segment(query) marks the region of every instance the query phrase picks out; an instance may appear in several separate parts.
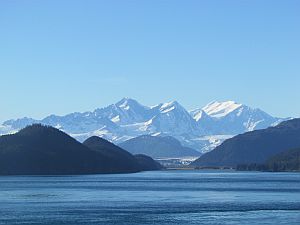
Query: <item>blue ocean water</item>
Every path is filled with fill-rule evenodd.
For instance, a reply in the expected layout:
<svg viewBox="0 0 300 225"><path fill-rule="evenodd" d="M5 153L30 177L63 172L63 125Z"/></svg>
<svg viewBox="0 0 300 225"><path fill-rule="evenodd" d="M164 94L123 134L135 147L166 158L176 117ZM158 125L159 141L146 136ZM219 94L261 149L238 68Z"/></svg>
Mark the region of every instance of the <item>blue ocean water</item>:
<svg viewBox="0 0 300 225"><path fill-rule="evenodd" d="M300 225L300 173L273 173L251 172L217 171L177 171L167 171L147 172L132 174L72 176L6 176L0 177L0 224L36 224L67 225L78 224L133 225L154 224L158 225L181 224L185 225L204 224L275 224Z"/></svg>

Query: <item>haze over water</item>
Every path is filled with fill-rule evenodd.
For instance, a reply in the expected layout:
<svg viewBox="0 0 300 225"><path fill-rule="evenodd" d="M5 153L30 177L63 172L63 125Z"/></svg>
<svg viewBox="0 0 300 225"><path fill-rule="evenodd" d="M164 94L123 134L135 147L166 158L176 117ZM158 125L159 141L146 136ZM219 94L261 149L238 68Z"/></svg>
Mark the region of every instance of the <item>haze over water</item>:
<svg viewBox="0 0 300 225"><path fill-rule="evenodd" d="M162 225L173 224L285 224L291 225L300 223L300 173L272 173L220 171L159 171L132 174L110 175L62 176L6 176L0 177L0 224L104 224L108 225L117 224L133 225L154 224Z"/></svg>

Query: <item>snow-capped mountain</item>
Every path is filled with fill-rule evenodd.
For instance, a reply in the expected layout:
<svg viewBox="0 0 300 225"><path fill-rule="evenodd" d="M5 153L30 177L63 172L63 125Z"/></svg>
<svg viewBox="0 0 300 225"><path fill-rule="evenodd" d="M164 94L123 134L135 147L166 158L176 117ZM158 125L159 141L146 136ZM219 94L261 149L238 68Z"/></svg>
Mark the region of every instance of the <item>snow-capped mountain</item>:
<svg viewBox="0 0 300 225"><path fill-rule="evenodd" d="M242 106L242 104L235 103L234 101L219 102L215 101L215 102L210 103L204 107L203 108L202 110L208 115L215 118L221 118L226 116L235 110Z"/></svg>
<svg viewBox="0 0 300 225"><path fill-rule="evenodd" d="M149 107L144 106L139 103L135 100L128 98L124 98L118 102L107 107L95 110L94 113L98 116L104 117L109 119L113 122L120 125L132 124L134 123L143 122L148 119L150 118L149 111Z"/></svg>
<svg viewBox="0 0 300 225"><path fill-rule="evenodd" d="M96 109L92 112L87 112L81 113L77 112L62 116L51 115L41 120L26 118L14 120L9 120L0 125L0 134L13 133L26 126L35 123L40 123L53 126L66 132L80 141L94 135L100 136L117 144L127 140L141 135L164 136L172 136L180 140L183 145L196 149L202 152L209 151L220 144L225 140L238 134L275 125L286 119L273 117L259 109L254 109L242 104L239 104L232 101L222 102L213 102L202 108L188 111L176 101L165 103L161 103L151 107L145 106L130 98L124 98L118 102L103 108Z"/></svg>
<svg viewBox="0 0 300 225"><path fill-rule="evenodd" d="M194 119L190 115L188 111L176 101L160 104L151 108L152 113L153 117L147 122L149 130L155 131L157 133L162 133L166 135L173 135L178 136L188 134L196 134L194 135L200 134L199 129L196 125Z"/></svg>
<svg viewBox="0 0 300 225"><path fill-rule="evenodd" d="M241 104L236 103L233 101L227 101L225 102L214 102L210 103L204 107L199 109L194 110L190 112L194 119L200 124L205 125L206 130L210 130L213 134L230 134L234 135L258 129L262 129L267 127L276 125L284 119L273 117L263 111L259 109L254 108Z"/></svg>

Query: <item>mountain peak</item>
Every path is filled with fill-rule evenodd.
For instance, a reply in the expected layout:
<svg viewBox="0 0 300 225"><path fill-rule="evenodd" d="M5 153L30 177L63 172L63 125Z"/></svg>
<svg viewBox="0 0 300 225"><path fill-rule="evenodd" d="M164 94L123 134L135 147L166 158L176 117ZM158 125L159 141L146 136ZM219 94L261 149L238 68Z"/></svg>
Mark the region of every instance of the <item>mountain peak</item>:
<svg viewBox="0 0 300 225"><path fill-rule="evenodd" d="M242 106L242 104L237 103L234 101L226 101L222 102L214 101L205 106L202 110L207 114L212 117L216 117L218 118L223 117L227 115L238 108Z"/></svg>
<svg viewBox="0 0 300 225"><path fill-rule="evenodd" d="M175 109L178 109L183 108L176 100L174 101L173 101L165 103L161 103L160 106L160 110L162 113L166 113L171 111Z"/></svg>
<svg viewBox="0 0 300 225"><path fill-rule="evenodd" d="M139 103L139 102L134 99L127 97L125 97L119 101L115 104L117 107L122 108L126 110L129 110L132 105L132 107L139 106L137 107L147 108Z"/></svg>
<svg viewBox="0 0 300 225"><path fill-rule="evenodd" d="M202 119L205 118L209 117L205 111L201 109L195 109L197 110L190 111L190 113L192 116L197 122Z"/></svg>
<svg viewBox="0 0 300 225"><path fill-rule="evenodd" d="M133 103L137 103L137 101L128 97L125 97L123 98L115 104L118 106L121 107L124 105L127 105Z"/></svg>
<svg viewBox="0 0 300 225"><path fill-rule="evenodd" d="M90 144L97 144L108 143L110 142L105 139L98 136L92 136L90 137L83 142L85 144L89 143Z"/></svg>
<svg viewBox="0 0 300 225"><path fill-rule="evenodd" d="M61 136L67 136L67 135L60 130L51 126L50 126L37 123L35 124L29 125L22 129L18 132L17 133L18 136L23 136L40 137L46 137L63 135ZM68 138L72 138L70 137L68 135Z"/></svg>
<svg viewBox="0 0 300 225"><path fill-rule="evenodd" d="M167 108L167 107L179 105L179 103L175 100L173 101L171 101L166 103L162 103L161 108Z"/></svg>

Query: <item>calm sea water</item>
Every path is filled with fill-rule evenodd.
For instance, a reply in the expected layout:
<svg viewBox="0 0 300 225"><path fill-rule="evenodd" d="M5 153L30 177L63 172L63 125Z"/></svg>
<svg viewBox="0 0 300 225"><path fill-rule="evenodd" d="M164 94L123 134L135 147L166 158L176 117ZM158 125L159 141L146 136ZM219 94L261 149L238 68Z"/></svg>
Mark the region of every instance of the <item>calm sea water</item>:
<svg viewBox="0 0 300 225"><path fill-rule="evenodd" d="M160 171L158 172L147 172L134 174L112 175L64 176L16 176L0 177L0 224L54 224L65 225L79 224L132 225L155 224L159 225L176 224L190 225L197 224L277 224L300 225L300 173L269 173L206 171Z"/></svg>

